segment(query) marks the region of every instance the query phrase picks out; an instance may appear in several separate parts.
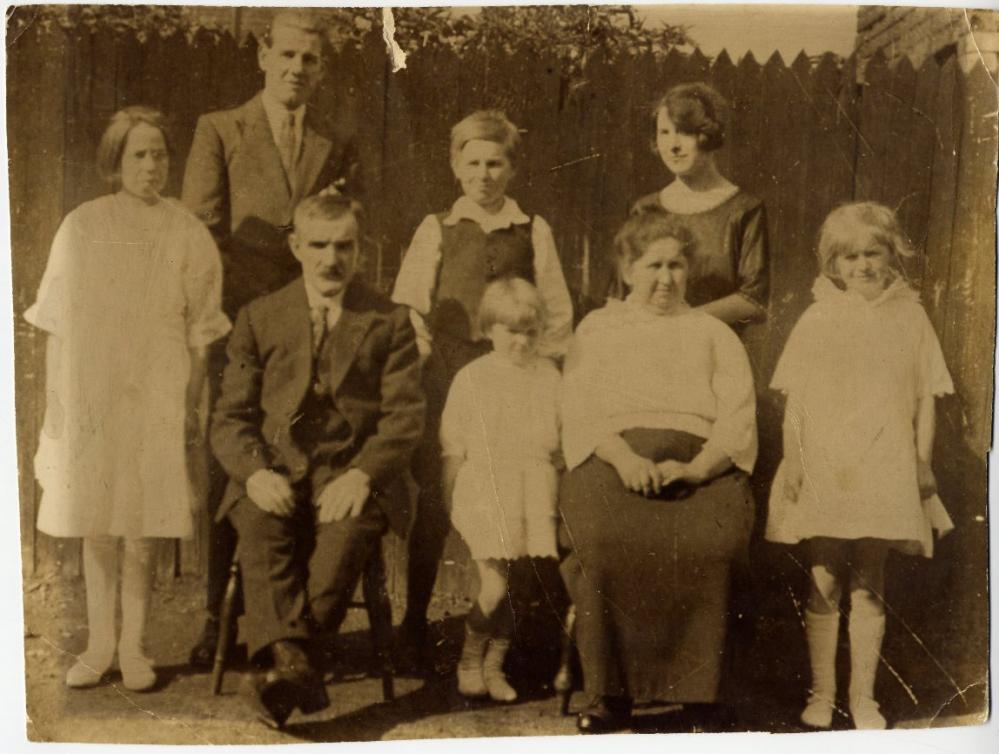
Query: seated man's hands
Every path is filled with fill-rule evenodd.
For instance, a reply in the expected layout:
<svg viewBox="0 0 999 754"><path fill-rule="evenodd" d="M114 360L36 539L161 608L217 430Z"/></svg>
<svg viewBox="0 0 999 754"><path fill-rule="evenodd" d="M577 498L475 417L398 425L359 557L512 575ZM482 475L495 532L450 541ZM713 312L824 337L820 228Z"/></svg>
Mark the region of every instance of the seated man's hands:
<svg viewBox="0 0 999 754"><path fill-rule="evenodd" d="M291 516L295 506L294 493L287 479L282 475L268 469L262 469L253 473L248 479L246 485L246 491L251 500L262 510L281 517Z"/></svg>
<svg viewBox="0 0 999 754"><path fill-rule="evenodd" d="M363 471L357 468L352 468L325 486L318 497L316 504L319 509L319 523L329 523L335 521L341 521L348 517L355 517L359 515L370 494L370 477Z"/></svg>

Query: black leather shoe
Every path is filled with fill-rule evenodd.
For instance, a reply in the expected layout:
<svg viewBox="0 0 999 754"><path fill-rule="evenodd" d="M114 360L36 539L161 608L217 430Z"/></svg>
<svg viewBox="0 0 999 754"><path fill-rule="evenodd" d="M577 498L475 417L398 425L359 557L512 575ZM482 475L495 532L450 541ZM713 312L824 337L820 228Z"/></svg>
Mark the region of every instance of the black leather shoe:
<svg viewBox="0 0 999 754"><path fill-rule="evenodd" d="M630 722L629 718L613 715L609 715L598 714L594 712L589 712L585 713L580 713L577 718L577 730L582 734L603 734L621 731L628 728Z"/></svg>
<svg viewBox="0 0 999 754"><path fill-rule="evenodd" d="M278 729L282 728L294 710L299 708L305 715L317 712L329 706L329 698L319 676L314 672L304 649L292 641L278 641L271 646L275 667L255 677L251 689L259 717L265 724Z"/></svg>
<svg viewBox="0 0 999 754"><path fill-rule="evenodd" d="M629 728L631 723L631 699L612 697L605 697L597 704L593 704L585 711L579 714L577 718L577 730L582 734L602 734L616 732Z"/></svg>

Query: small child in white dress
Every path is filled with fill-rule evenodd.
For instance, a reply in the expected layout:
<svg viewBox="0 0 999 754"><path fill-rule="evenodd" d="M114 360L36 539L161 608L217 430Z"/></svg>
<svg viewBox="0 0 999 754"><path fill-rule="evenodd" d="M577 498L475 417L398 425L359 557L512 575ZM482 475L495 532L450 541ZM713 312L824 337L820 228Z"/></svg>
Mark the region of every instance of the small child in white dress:
<svg viewBox="0 0 999 754"><path fill-rule="evenodd" d="M849 639L851 660L849 706L855 728L881 729L887 725L874 698L874 685L885 627L883 596L884 566L889 549L931 557L934 528L944 533L953 526L937 496L931 460L935 427L935 397L954 392L936 334L914 290L903 279L900 259L914 254L893 212L885 206L869 202L844 205L829 214L820 231L818 254L822 273L813 286L815 301L796 324L776 367L771 386L787 394L783 434L784 457L772 487L766 536L774 542L808 542L811 565L811 586L805 619L812 677L811 694L800 718L807 726L830 728L836 695L835 664L842 590L850 583Z"/></svg>
<svg viewBox="0 0 999 754"><path fill-rule="evenodd" d="M444 461L444 496L454 526L467 544L478 569L481 590L467 619L465 643L458 669L458 691L465 696L490 696L497 701L514 701L517 696L501 669L513 634L513 616L507 591L509 562L520 557L556 557L556 500L558 475L552 459L559 447L558 400L560 376L552 361L537 354L538 337L543 325L543 303L536 288L521 278L510 278L490 283L482 297L479 314L481 330L492 342L494 351L475 360L458 372L449 392L442 417L441 438Z"/></svg>

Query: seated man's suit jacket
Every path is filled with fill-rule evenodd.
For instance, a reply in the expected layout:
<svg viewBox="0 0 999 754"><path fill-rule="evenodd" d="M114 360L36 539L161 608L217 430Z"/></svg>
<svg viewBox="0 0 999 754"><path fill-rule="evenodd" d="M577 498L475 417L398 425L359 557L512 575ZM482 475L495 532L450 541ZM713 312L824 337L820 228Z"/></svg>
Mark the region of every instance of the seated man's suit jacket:
<svg viewBox="0 0 999 754"><path fill-rule="evenodd" d="M355 466L370 476L373 497L384 508L393 529L403 535L409 526L409 504L402 480L411 452L422 434L425 405L420 383L419 355L407 308L396 305L355 278L344 291L342 316L325 339L330 356L324 375L315 374L309 304L303 279L299 278L276 292L256 300L241 310L227 344L228 362L223 375L222 390L212 417L211 444L215 455L231 479L216 518L221 519L238 499L245 496L245 481L259 469L273 469L287 476L291 483L310 481L314 501L326 483ZM349 424L349 434L335 459L311 457L309 449L296 440L296 423L316 418L303 416L303 409L317 405L308 398L320 376L328 387L336 411Z"/></svg>
<svg viewBox="0 0 999 754"><path fill-rule="evenodd" d="M199 118L187 161L181 199L211 230L221 253L224 268L223 309L232 319L242 306L260 296L274 291L300 274L300 267L286 244L294 209L301 200L331 187L351 197L360 198L360 170L356 145L348 129L335 124L313 105L306 108L300 153L293 182L286 173L259 93L238 108L205 114Z"/></svg>

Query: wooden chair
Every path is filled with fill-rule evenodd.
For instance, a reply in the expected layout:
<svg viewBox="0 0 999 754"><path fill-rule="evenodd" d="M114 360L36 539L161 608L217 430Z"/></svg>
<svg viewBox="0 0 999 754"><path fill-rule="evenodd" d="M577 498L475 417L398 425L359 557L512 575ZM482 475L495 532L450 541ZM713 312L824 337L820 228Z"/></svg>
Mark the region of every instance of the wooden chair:
<svg viewBox="0 0 999 754"><path fill-rule="evenodd" d="M395 697L394 688L395 669L392 657L393 633L391 604L388 596L381 542L379 541L365 565L361 578L362 601L351 600L347 609L364 609L367 613L374 657L378 674L381 678L384 701L393 701ZM236 618L235 605L240 575L238 559L234 556L221 609L219 639L216 648L212 676L212 692L215 696L220 693L229 647L233 623Z"/></svg>

